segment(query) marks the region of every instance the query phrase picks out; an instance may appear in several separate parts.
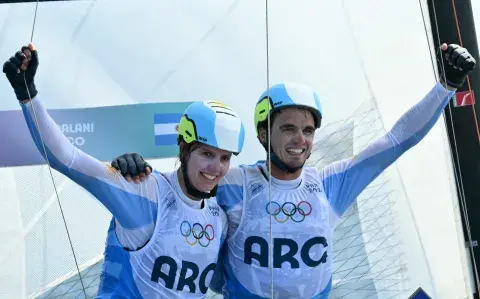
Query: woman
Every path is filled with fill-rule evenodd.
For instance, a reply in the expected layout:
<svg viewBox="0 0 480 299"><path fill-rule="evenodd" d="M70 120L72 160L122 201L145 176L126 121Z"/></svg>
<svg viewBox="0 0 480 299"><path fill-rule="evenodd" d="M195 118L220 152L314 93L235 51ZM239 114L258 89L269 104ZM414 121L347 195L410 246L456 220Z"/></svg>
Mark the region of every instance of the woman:
<svg viewBox="0 0 480 299"><path fill-rule="evenodd" d="M218 182L228 172L231 155L240 153L244 140L244 127L238 115L229 107L219 102L195 102L186 109L177 128L181 167L176 171L163 173L155 172L140 184L130 184L113 168L104 164L73 146L58 127L41 104L34 82L34 78L38 65L38 53L31 44L19 51L4 64L3 69L19 100L32 137L40 151L48 160L50 165L89 191L114 215L108 236L100 288L98 298L203 298L213 275L220 247L226 235L227 221L225 214L216 202L215 196Z"/></svg>

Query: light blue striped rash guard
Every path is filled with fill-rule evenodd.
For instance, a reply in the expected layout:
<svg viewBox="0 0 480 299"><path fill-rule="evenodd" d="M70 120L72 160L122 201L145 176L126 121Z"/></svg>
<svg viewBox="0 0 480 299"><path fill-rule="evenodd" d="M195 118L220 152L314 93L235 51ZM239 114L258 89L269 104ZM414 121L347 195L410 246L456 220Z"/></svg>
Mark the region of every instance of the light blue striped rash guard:
<svg viewBox="0 0 480 299"><path fill-rule="evenodd" d="M273 266L273 298L328 298L332 284L332 248L333 232L340 218L361 192L378 176L404 153L422 140L437 121L454 92L447 90L438 82L422 100L409 110L398 120L390 131L353 157L336 162L320 170L309 167L305 167L300 178L291 186L291 182L272 180L272 203L269 202L268 172L263 161L230 170L218 189L217 200L220 205L227 213L229 225L226 247L222 252L223 256L219 262L223 262L225 285L221 280L215 281L215 290L222 290L225 298L271 298L271 270ZM271 248L270 229L272 234L273 246L273 259L269 257ZM270 216L272 223L270 228Z"/></svg>
<svg viewBox="0 0 480 299"><path fill-rule="evenodd" d="M207 199L203 209L196 209L186 204L179 195L180 190L176 172L165 173L155 172L140 184L128 183L117 171L73 146L61 131L37 98L21 106L32 137L40 152L45 154L40 139L40 131L51 166L84 188L100 201L114 216L108 234L100 286L97 298L204 298L215 270L219 250L225 238L227 230L227 217L214 198ZM35 125L32 106L39 126Z"/></svg>

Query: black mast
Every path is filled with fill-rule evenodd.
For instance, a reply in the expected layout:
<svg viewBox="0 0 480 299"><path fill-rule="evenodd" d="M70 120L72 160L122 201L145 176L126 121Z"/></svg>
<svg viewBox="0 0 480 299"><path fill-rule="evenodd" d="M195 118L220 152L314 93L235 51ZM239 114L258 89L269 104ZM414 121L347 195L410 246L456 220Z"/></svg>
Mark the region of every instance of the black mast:
<svg viewBox="0 0 480 299"><path fill-rule="evenodd" d="M466 248L469 252L473 251L471 258L474 282L474 298L479 298L477 279L478 270L480 270L480 247L476 244L480 237L480 219L479 215L480 207L480 135L478 130L479 126L480 107L473 103L475 96L480 97L480 65L479 52L474 22L471 0L428 0L428 5L434 45L436 50L436 58L438 62L441 57L437 50L442 42L459 44L468 49L477 61L477 67L470 73L469 80L462 88L458 89L456 97L445 110L446 125L454 166L455 175L463 228ZM441 73L442 64L437 63L438 72ZM471 241L468 235L468 227L471 234ZM464 214L462 206L466 208L466 215ZM465 205L461 202L464 197ZM473 90L473 97L469 92Z"/></svg>

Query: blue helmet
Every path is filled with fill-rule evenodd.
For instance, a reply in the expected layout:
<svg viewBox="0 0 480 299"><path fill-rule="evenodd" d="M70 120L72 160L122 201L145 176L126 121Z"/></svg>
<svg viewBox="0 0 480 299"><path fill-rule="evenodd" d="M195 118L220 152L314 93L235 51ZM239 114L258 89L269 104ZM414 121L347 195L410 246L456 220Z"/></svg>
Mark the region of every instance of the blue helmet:
<svg viewBox="0 0 480 299"><path fill-rule="evenodd" d="M264 91L257 103L255 108L254 121L255 128L258 136L258 124L263 121L267 120L269 113L271 113L282 108L293 107L306 108L314 114L316 128L320 127L322 116L322 109L318 94L309 87L308 86L296 83L282 83L274 85L265 91Z"/></svg>
<svg viewBox="0 0 480 299"><path fill-rule="evenodd" d="M239 116L232 108L221 102L217 101L199 101L191 104L185 111L180 121L178 128L178 133L187 144L195 141L228 151L238 155L243 148L245 131L243 124Z"/></svg>
<svg viewBox="0 0 480 299"><path fill-rule="evenodd" d="M277 110L289 107L307 109L313 114L316 128L320 127L322 116L322 110L320 101L317 93L307 86L295 83L283 83L274 85L265 91L263 93L255 106L254 123L258 138L259 132L259 124L267 120L269 115ZM303 165L295 167L287 166L275 153L274 149L270 147L270 158L272 163L281 170L290 173L294 173L303 167ZM267 144L261 142L267 152L269 150Z"/></svg>

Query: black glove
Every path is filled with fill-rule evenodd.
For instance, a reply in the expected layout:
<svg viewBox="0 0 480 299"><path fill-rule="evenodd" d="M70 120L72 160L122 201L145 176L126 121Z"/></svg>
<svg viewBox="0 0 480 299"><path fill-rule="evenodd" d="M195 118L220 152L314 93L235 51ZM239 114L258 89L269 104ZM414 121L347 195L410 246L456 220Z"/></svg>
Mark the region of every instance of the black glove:
<svg viewBox="0 0 480 299"><path fill-rule="evenodd" d="M17 98L20 101L34 98L38 93L35 86L34 79L39 63L37 50L34 49L32 44L30 48L24 45L21 50L4 63L3 67L3 71L13 88Z"/></svg>
<svg viewBox="0 0 480 299"><path fill-rule="evenodd" d="M144 160L142 156L136 153L126 153L112 160L111 166L120 171L123 177L125 177L129 182L129 177L134 178L139 176L142 178L149 175L152 171L152 168L150 164Z"/></svg>
<svg viewBox="0 0 480 299"><path fill-rule="evenodd" d="M444 68L446 83L450 86L458 88L462 87L466 79L468 74L473 70L476 64L476 61L468 51L468 50L456 44L449 44L446 50L442 50L442 55L444 59ZM444 79L443 75L440 79Z"/></svg>

